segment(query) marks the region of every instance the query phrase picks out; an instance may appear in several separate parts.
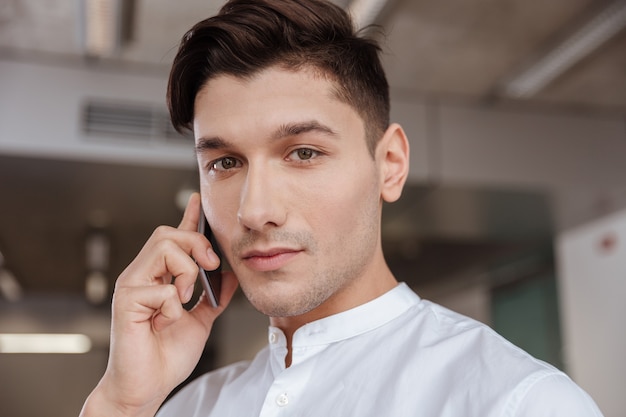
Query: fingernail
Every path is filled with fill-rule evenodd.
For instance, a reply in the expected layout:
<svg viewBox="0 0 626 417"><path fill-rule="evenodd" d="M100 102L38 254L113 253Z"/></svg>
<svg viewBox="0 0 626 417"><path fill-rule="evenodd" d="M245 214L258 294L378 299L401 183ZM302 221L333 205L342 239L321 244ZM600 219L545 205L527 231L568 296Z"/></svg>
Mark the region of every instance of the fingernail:
<svg viewBox="0 0 626 417"><path fill-rule="evenodd" d="M185 299L184 301L185 303L190 301L193 295L194 288L195 287L191 286L186 290L185 295Z"/></svg>
<svg viewBox="0 0 626 417"><path fill-rule="evenodd" d="M211 261L214 263L219 263L220 261L219 257L217 255L212 249L208 249L207 252L210 262Z"/></svg>

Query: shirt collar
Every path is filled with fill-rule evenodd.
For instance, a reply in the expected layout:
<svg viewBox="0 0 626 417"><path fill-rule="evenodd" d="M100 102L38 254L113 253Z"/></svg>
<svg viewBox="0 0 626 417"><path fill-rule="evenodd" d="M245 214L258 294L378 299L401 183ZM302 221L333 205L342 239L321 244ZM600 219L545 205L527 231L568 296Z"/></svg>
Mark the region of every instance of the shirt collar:
<svg viewBox="0 0 626 417"><path fill-rule="evenodd" d="M314 321L303 326L296 331L293 338L293 348L308 346L325 345L350 338L365 333L381 326L401 315L407 310L420 301L420 297L404 283L400 283L390 291L371 301L346 311ZM286 342L282 333L278 328L270 326L269 331L270 340L276 342L276 333L281 333L279 344Z"/></svg>

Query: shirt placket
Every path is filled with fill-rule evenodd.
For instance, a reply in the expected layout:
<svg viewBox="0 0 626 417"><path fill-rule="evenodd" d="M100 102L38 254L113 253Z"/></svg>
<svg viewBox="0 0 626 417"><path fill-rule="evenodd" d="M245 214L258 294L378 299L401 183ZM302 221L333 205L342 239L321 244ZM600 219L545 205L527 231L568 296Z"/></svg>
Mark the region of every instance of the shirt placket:
<svg viewBox="0 0 626 417"><path fill-rule="evenodd" d="M302 398L316 362L316 355L324 348L320 346L318 347L295 347L292 354L292 366L283 370L276 375L274 380L267 393L260 413L260 417L272 417L291 416L298 415L299 401Z"/></svg>

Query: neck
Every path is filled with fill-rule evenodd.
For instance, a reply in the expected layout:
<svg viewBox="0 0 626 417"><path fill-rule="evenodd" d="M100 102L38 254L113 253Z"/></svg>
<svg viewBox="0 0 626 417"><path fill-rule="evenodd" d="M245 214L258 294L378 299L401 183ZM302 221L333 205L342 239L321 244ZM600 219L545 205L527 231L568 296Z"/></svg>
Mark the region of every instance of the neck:
<svg viewBox="0 0 626 417"><path fill-rule="evenodd" d="M377 276L376 280L369 283L365 283L358 280L350 285L340 290L318 307L308 312L301 315L288 317L270 317L270 324L280 329L284 333L287 343L287 354L285 358L285 364L288 368L292 362L292 346L293 336L298 329L307 324L312 322L353 308L366 303L380 296L394 288L398 284L390 270L386 269L386 273Z"/></svg>

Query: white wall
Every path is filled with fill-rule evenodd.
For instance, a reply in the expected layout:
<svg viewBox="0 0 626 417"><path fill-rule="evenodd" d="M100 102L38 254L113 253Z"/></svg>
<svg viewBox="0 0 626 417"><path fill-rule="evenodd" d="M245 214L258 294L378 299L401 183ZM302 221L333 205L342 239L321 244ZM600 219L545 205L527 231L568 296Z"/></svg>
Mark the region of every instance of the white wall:
<svg viewBox="0 0 626 417"><path fill-rule="evenodd" d="M81 106L88 99L112 100L145 105L154 105L165 109L166 76L151 75L147 76L134 72L94 70L87 67L44 66L31 63L6 61L0 60L0 153L4 154L67 159L89 160L138 164L154 164L164 166L192 166L195 162L191 143L187 146L124 140L114 137L87 138L81 130Z"/></svg>
<svg viewBox="0 0 626 417"><path fill-rule="evenodd" d="M562 112L516 111L444 104L434 105L404 99L392 101L392 118L403 125L411 141L411 171L409 181L415 183L430 183L444 185L464 185L476 187L516 188L544 191L551 194L557 229L563 230L626 207L626 124L623 116L569 114Z"/></svg>
<svg viewBox="0 0 626 417"><path fill-rule="evenodd" d="M626 342L626 331L624 323L626 314L626 210L565 232L558 236L557 243L564 349L564 358L569 372L596 400L607 417L622 417L626 408Z"/></svg>
<svg viewBox="0 0 626 417"><path fill-rule="evenodd" d="M623 187L626 169L621 157L626 154L626 127L622 117L594 117L559 113L519 112L439 104L430 104L404 98L392 100L392 120L401 122L411 142L411 182L437 182L476 185L554 188L577 186ZM145 142L122 141L113 137L94 139L85 137L81 130L80 111L85 99L108 99L130 103L151 104L165 108L166 74L145 76L136 72L95 70L87 66L79 67L45 66L26 62L4 61L0 59L0 153L62 158L190 166L194 164L190 147L162 143L146 147Z"/></svg>

